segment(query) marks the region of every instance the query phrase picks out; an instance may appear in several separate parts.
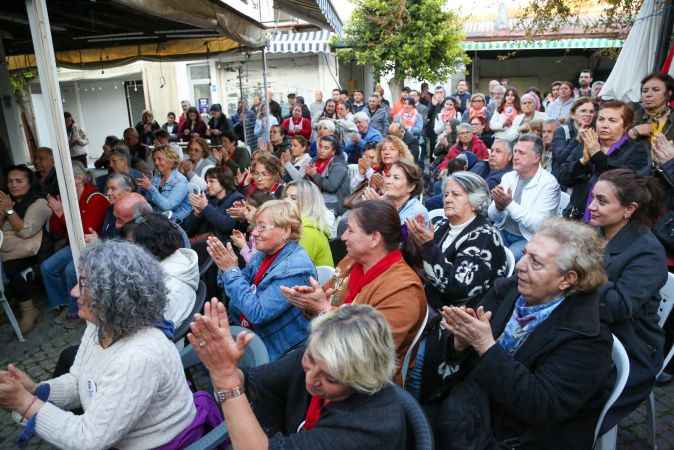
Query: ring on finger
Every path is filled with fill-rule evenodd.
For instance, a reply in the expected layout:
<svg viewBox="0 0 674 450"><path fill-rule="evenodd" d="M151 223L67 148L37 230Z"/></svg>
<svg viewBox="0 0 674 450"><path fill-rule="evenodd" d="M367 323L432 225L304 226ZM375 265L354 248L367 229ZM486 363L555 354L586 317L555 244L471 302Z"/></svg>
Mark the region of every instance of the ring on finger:
<svg viewBox="0 0 674 450"><path fill-rule="evenodd" d="M200 346L198 347L204 347L206 344L206 342L202 340L201 340L198 345Z"/></svg>

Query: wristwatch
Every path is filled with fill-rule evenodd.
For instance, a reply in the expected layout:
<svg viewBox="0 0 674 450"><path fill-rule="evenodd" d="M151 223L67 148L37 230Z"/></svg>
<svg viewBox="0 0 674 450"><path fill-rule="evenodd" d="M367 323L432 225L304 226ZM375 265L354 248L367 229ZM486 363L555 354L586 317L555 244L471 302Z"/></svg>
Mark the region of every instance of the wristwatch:
<svg viewBox="0 0 674 450"><path fill-rule="evenodd" d="M236 387L219 391L215 389L213 393L215 398L218 403L224 403L225 401L239 397L245 393L244 389L240 386L236 386Z"/></svg>
<svg viewBox="0 0 674 450"><path fill-rule="evenodd" d="M10 209L5 210L5 214L8 216L10 216L14 214L15 214L15 213L14 209L10 208Z"/></svg>

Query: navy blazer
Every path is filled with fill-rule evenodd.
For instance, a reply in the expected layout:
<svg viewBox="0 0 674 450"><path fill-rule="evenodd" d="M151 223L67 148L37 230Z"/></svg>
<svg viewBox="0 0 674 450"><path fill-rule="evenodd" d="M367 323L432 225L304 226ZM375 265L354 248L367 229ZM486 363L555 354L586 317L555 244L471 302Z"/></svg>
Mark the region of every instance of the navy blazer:
<svg viewBox="0 0 674 450"><path fill-rule="evenodd" d="M668 276L665 251L660 243L650 230L631 222L621 229L608 243L605 249L604 264L609 281L600 290L600 311L602 321L606 323L613 334L617 336L626 348L630 361L630 373L626 388L619 402L627 402L632 396L646 398L663 361L664 334L658 323L659 290L665 285ZM632 398L633 403L640 402L639 398Z"/></svg>

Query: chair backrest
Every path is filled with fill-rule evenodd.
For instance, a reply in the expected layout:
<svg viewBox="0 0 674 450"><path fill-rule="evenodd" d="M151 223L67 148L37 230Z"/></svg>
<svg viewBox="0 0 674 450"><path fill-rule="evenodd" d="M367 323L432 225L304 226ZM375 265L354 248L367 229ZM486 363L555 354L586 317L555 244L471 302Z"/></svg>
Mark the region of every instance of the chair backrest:
<svg viewBox="0 0 674 450"><path fill-rule="evenodd" d="M316 268L318 279L319 285L323 285L332 278L335 272L335 268L328 266L317 266Z"/></svg>
<svg viewBox="0 0 674 450"><path fill-rule="evenodd" d="M433 219L442 218L446 217L445 216L444 209L442 208L437 208L439 209L435 209L428 212L429 218L430 221L433 222Z"/></svg>
<svg viewBox="0 0 674 450"><path fill-rule="evenodd" d="M567 192L561 191L560 194L560 201L558 211L559 215L562 216L564 211L567 207L570 201L570 196Z"/></svg>
<svg viewBox="0 0 674 450"><path fill-rule="evenodd" d="M347 168L348 168L349 181L350 180L352 180L359 172L359 165L357 164L348 164Z"/></svg>
<svg viewBox="0 0 674 450"><path fill-rule="evenodd" d="M206 300L207 291L206 290L206 286L204 282L200 280L196 296L195 303L193 308L190 314L181 325L175 332L173 341L178 342L185 338L190 328L190 324L194 315L198 313L202 310Z"/></svg>
<svg viewBox="0 0 674 450"><path fill-rule="evenodd" d="M427 306L426 313L420 327L417 332L414 338L403 359L401 367L402 386L405 386L407 375L409 368L410 360L413 354L415 349L418 345L427 323L429 316L429 311Z"/></svg>
<svg viewBox="0 0 674 450"><path fill-rule="evenodd" d="M617 337L613 335L612 359L617 372L616 381L611 393L600 415L595 428L594 441L596 442L599 436L599 432L601 428L603 421L608 411L621 394L627 382L629 374L629 360L625 349L623 345Z"/></svg>
<svg viewBox="0 0 674 450"><path fill-rule="evenodd" d="M660 304L658 310L659 322L659 326L663 327L674 305L674 274L668 272L668 278L666 283L660 291L660 295L661 299Z"/></svg>
<svg viewBox="0 0 674 450"><path fill-rule="evenodd" d="M516 261L513 253L508 247L504 247L505 252L507 260L508 267L508 271L507 276L510 277L514 272L516 264Z"/></svg>
<svg viewBox="0 0 674 450"><path fill-rule="evenodd" d="M246 352L239 363L239 368L244 368L255 367L269 363L270 361L269 355L266 346L260 337L255 334L252 340L246 348ZM239 326L230 326L230 331L234 339L242 332L253 333L249 330Z"/></svg>
<svg viewBox="0 0 674 450"><path fill-rule="evenodd" d="M411 395L399 386L395 385L394 387L399 398L401 404L405 413L407 428L407 448L411 450L434 450L433 435L431 427L421 407Z"/></svg>

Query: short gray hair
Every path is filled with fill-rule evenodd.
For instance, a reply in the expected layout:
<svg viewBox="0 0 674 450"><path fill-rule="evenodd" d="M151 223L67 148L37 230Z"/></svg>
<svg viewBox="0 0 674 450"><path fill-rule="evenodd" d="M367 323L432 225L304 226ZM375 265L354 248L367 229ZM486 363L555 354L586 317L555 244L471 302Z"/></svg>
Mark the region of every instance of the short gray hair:
<svg viewBox="0 0 674 450"><path fill-rule="evenodd" d="M363 121L367 122L369 125L370 119L369 115L365 112L363 111L357 112L359 113L354 114L353 119L354 123L356 122Z"/></svg>
<svg viewBox="0 0 674 450"><path fill-rule="evenodd" d="M492 144L492 149L495 143L500 143L504 144L508 152L511 154L513 153L513 144L510 140L499 138L495 138Z"/></svg>
<svg viewBox="0 0 674 450"><path fill-rule="evenodd" d="M351 304L344 306L318 317L311 322L311 332L307 349L311 356L325 362L330 376L360 393L373 394L382 389L391 379L395 371L396 363L395 347L391 331L387 322L381 313L368 305Z"/></svg>
<svg viewBox="0 0 674 450"><path fill-rule="evenodd" d="M167 289L164 282L164 273L157 259L143 248L131 242L116 240L102 240L93 246L85 249L79 259L79 274L86 279L86 289L91 300L91 309L96 318L99 331L99 340L104 336L111 338L113 342L128 336L144 328L150 327L163 320L163 313L167 303Z"/></svg>
<svg viewBox="0 0 674 450"><path fill-rule="evenodd" d="M507 90L503 85L499 84L499 85L494 87L494 92L499 92L503 94L505 94L506 90Z"/></svg>
<svg viewBox="0 0 674 450"><path fill-rule="evenodd" d="M460 123L456 128L457 132L466 131L468 131L472 133L474 131L472 125L468 123Z"/></svg>
<svg viewBox="0 0 674 450"><path fill-rule="evenodd" d="M135 183L129 174L121 173L112 173L108 178L107 182L113 181L118 183L120 188L129 192L136 192L136 187Z"/></svg>
<svg viewBox="0 0 674 450"><path fill-rule="evenodd" d="M467 193L469 202L478 216L486 216L491 201L490 190L486 181L481 177L473 172L463 171L459 171L448 175L447 179L455 182L460 185L463 190Z"/></svg>
<svg viewBox="0 0 674 450"><path fill-rule="evenodd" d="M605 241L599 236L596 230L585 224L560 218L549 218L544 221L536 233L554 240L559 244L560 251L556 258L556 264L561 274L571 271L577 272L577 283L568 292L592 292L607 281L603 262Z"/></svg>
<svg viewBox="0 0 674 450"><path fill-rule="evenodd" d="M130 166L131 162L132 158L131 159L130 151L128 146L124 144L118 144L113 147L113 148L110 154L110 156L117 156L124 157L127 161L127 162Z"/></svg>
<svg viewBox="0 0 674 450"><path fill-rule="evenodd" d="M530 142L534 144L533 147L534 152L538 154L537 155L542 157L544 150L544 145L542 139L538 135L531 133L525 133L521 134L517 140L517 142Z"/></svg>
<svg viewBox="0 0 674 450"><path fill-rule="evenodd" d="M73 161L72 163L73 175L74 177L78 177L87 178L89 175L85 166L79 161Z"/></svg>
<svg viewBox="0 0 674 450"><path fill-rule="evenodd" d="M317 128L325 128L329 130L333 133L337 130L336 129L334 121L326 119L325 119L318 121Z"/></svg>
<svg viewBox="0 0 674 450"><path fill-rule="evenodd" d="M560 126L560 124L559 120L555 119L547 119L543 121L543 125L554 125L555 127L556 128Z"/></svg>

